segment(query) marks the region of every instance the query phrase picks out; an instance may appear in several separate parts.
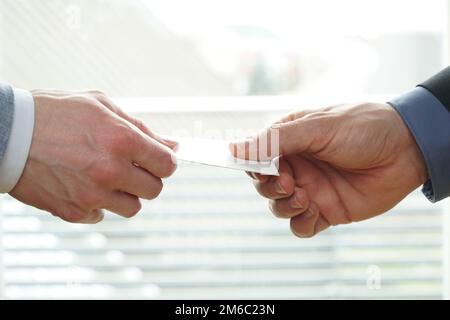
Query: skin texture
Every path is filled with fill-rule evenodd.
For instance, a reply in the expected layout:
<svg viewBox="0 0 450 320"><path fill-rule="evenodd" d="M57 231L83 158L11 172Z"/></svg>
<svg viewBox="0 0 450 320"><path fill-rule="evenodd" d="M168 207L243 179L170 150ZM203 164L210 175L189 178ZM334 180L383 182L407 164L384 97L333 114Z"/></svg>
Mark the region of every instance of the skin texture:
<svg viewBox="0 0 450 320"><path fill-rule="evenodd" d="M266 158L258 156L258 141L277 130L279 134L280 166L280 176L262 176L258 174L251 174L257 191L263 196L269 199L269 207L276 217L290 219L291 232L300 237L310 237L331 226L369 219L390 209L428 179L426 168L423 157L414 139L398 113L390 106L386 104L365 103L356 105L341 105L320 110L295 112L290 114L252 138L231 144L231 151L235 156L255 160Z"/></svg>
<svg viewBox="0 0 450 320"><path fill-rule="evenodd" d="M158 196L163 186L161 178L169 177L176 168L176 161L171 149L176 147L176 142L164 140L150 131L145 125L121 111L106 95L99 91L75 92L37 90L32 92L35 104L35 126L29 156L23 173L18 183L10 194L20 201L51 213L69 222L86 223L96 223L104 218L103 208L125 217L133 217L142 207L139 198L152 199Z"/></svg>

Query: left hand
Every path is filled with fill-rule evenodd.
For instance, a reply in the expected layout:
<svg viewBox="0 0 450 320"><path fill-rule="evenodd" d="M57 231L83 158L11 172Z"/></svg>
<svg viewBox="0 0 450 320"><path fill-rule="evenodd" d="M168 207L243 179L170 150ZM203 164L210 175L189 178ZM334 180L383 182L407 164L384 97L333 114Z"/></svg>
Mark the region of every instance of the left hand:
<svg viewBox="0 0 450 320"><path fill-rule="evenodd" d="M134 216L141 208L140 199L152 199L158 196L163 187L162 179L171 175L176 168L176 160L172 149L176 147L176 143L159 137L141 122L120 110L105 94L96 91L82 92L71 92L48 90L34 90L33 95L35 106L35 123L31 147L23 173L10 195L24 203L49 212L66 221L80 223L97 223L103 219L105 209L128 218Z"/></svg>

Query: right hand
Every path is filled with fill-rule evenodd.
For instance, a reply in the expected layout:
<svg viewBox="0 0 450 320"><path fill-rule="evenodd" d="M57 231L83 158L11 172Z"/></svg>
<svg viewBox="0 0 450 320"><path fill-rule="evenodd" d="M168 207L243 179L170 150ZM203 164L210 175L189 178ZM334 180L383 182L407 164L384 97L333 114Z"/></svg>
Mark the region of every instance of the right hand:
<svg viewBox="0 0 450 320"><path fill-rule="evenodd" d="M428 179L428 174L423 156L414 138L398 113L388 104L367 103L356 105L343 105L327 108L317 111L306 111L294 112L251 139L233 144L231 149L235 156L242 156L247 159L258 160L259 151L258 146L263 137L268 137L274 129L279 131L280 167L280 176L269 176L253 175L255 186L259 193L270 200L270 208L277 217L290 218L290 225L294 234L300 237L310 237L330 226L364 220L386 212Z"/></svg>
<svg viewBox="0 0 450 320"><path fill-rule="evenodd" d="M139 198L152 199L158 196L163 186L161 178L170 176L176 168L176 159L172 150L176 146L176 142L165 140L153 133L138 120L127 115L102 93L97 91L78 93L39 90L32 92L35 104L35 126L29 156L23 174L10 195L22 202L47 211L69 222L88 223L96 223L103 219L103 208L125 217L132 217L142 208Z"/></svg>

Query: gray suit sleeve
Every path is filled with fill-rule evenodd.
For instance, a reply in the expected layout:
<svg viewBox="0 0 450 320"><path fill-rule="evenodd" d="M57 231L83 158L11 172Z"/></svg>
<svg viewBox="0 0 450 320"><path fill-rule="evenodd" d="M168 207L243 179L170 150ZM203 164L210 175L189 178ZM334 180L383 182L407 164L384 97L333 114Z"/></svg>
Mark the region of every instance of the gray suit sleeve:
<svg viewBox="0 0 450 320"><path fill-rule="evenodd" d="M0 84L0 160L2 160L6 150L10 135L13 121L14 111L14 96L12 87L4 84Z"/></svg>

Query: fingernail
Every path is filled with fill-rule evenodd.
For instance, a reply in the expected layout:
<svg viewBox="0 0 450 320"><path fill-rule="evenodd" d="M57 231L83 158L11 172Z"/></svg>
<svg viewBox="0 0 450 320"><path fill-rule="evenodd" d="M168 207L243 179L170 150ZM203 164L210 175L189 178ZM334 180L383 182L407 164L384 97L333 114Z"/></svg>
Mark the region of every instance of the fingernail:
<svg viewBox="0 0 450 320"><path fill-rule="evenodd" d="M178 142L173 140L163 139L164 142L169 146L174 147L178 145Z"/></svg>
<svg viewBox="0 0 450 320"><path fill-rule="evenodd" d="M169 153L171 154L171 158L172 162L173 163L175 168L177 168L178 164L177 158L175 153L173 152Z"/></svg>
<svg viewBox="0 0 450 320"><path fill-rule="evenodd" d="M177 143L173 146L171 146L171 149L175 152L177 152L179 149L179 143Z"/></svg>
<svg viewBox="0 0 450 320"><path fill-rule="evenodd" d="M262 183L263 183L267 182L269 178L267 177L269 176L262 175L258 175L257 178L258 181Z"/></svg>
<svg viewBox="0 0 450 320"><path fill-rule="evenodd" d="M295 196L290 200L290 205L292 208L299 209L303 209L303 207Z"/></svg>
<svg viewBox="0 0 450 320"><path fill-rule="evenodd" d="M275 186L275 189L278 194L287 194L287 193L283 187L282 186L280 182L277 182Z"/></svg>

